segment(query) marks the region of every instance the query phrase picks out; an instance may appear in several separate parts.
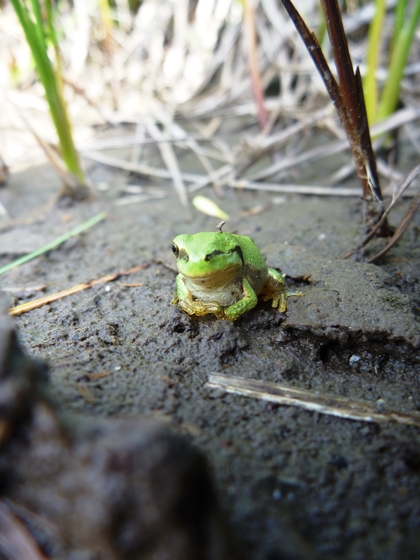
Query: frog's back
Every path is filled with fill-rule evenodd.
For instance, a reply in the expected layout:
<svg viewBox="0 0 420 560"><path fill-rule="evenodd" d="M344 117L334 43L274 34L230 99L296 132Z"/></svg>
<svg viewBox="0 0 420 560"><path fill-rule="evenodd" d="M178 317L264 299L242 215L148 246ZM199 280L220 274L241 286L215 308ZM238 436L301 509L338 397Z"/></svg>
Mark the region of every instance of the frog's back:
<svg viewBox="0 0 420 560"><path fill-rule="evenodd" d="M236 239L238 245L241 247L244 263L251 265L256 268L263 269L267 269L266 264L264 259L260 251L251 237L244 236L233 234L228 234Z"/></svg>
<svg viewBox="0 0 420 560"><path fill-rule="evenodd" d="M244 263L243 272L243 276L246 277L256 294L259 295L263 289L269 277L268 270L264 259L254 241L249 237L232 234L230 234L236 238L237 242L241 249Z"/></svg>

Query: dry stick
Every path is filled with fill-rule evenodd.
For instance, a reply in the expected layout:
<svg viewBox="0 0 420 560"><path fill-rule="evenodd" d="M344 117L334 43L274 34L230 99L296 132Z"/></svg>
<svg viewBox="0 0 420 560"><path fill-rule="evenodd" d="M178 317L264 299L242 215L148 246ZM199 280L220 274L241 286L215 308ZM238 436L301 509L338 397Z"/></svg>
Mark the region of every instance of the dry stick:
<svg viewBox="0 0 420 560"><path fill-rule="evenodd" d="M198 143L194 140L188 137L187 133L181 126L174 122L172 122L169 128L175 137L177 134L180 138L184 136L186 146L195 154L208 174L209 178L213 185L215 190L219 196L223 196L221 185L218 179L215 175L215 171L211 163L206 155L202 152Z"/></svg>
<svg viewBox="0 0 420 560"><path fill-rule="evenodd" d="M0 185L2 185L6 183L9 177L9 170L7 166L1 156L0 157ZM8 214L5 208L0 201L0 216L2 215L7 216Z"/></svg>
<svg viewBox="0 0 420 560"><path fill-rule="evenodd" d="M184 143L186 142L186 138L175 138L170 134L164 134L158 139L140 137L136 134L122 138L118 137L112 137L96 140L87 144L79 146L79 151L82 155L86 151L107 150L111 149L130 148L134 146L152 145L156 145L162 142L171 142L175 144ZM213 142L213 140L203 135L193 135L189 134L188 138L193 140L205 142ZM143 124L139 122L131 121L127 118L124 122L132 122L137 125Z"/></svg>
<svg viewBox="0 0 420 560"><path fill-rule="evenodd" d="M386 247L373 257L368 260L369 264L370 263L374 262L387 253L390 248L396 243L401 236L412 220L414 216L420 207L420 190L413 198L410 203L409 207L402 220L396 230L394 234L386 246Z"/></svg>
<svg viewBox="0 0 420 560"><path fill-rule="evenodd" d="M209 158L226 163L233 163L233 156L231 153L231 147L228 142L225 141L221 138L215 136L223 121L222 117L214 117L207 123L201 123L194 121L190 121L190 124L196 128L200 135L188 133L188 137L195 141L201 141L211 143L213 149L199 145L200 151Z"/></svg>
<svg viewBox="0 0 420 560"><path fill-rule="evenodd" d="M415 178L420 175L420 165L414 168L405 178L401 183L397 190L393 195L391 202L379 221L358 245L343 258L347 258L366 245L375 234L377 230L382 226L382 221L385 220L390 211ZM417 198L419 194L418 192L413 198L402 220L390 241L384 249L375 256L371 258L368 262L373 262L386 253L396 242L405 230L413 218L419 207Z"/></svg>
<svg viewBox="0 0 420 560"><path fill-rule="evenodd" d="M315 127L319 122L327 117L329 113L329 108L323 107L317 111L305 115L292 124L273 133L269 136L258 136L255 140L257 147L262 150L267 150L273 147L277 148L279 144L284 144L291 137L306 129L311 126ZM279 115L278 110L276 115Z"/></svg>
<svg viewBox="0 0 420 560"><path fill-rule="evenodd" d="M176 155L171 144L170 143L162 142L158 146L163 160L170 174L176 191L181 202L184 206L188 206L188 199L186 190ZM145 125L153 139L160 139L162 133L153 120L146 120Z"/></svg>
<svg viewBox="0 0 420 560"><path fill-rule="evenodd" d="M113 167L129 171L132 171L141 175L152 176L165 179L172 178L171 172L167 169L155 168L148 165L131 162L117 157L94 151L86 151L83 155L88 158L99 163ZM182 173L182 177L184 181L195 182L204 180L208 178L200 174L186 173Z"/></svg>
<svg viewBox="0 0 420 560"><path fill-rule="evenodd" d="M219 184L221 185L226 183L226 178L232 175L233 170L231 164L226 164L213 172L212 177L213 179L216 178L219 180ZM190 185L189 184L188 191L189 193L193 193L205 187L210 184L212 180L210 177L202 176L202 179L201 179Z"/></svg>
<svg viewBox="0 0 420 560"><path fill-rule="evenodd" d="M28 560L46 560L46 556L41 552L34 538L24 524L13 512L6 503L2 499L0 502L0 553L1 557Z"/></svg>
<svg viewBox="0 0 420 560"><path fill-rule="evenodd" d="M159 140L150 138L140 138L137 134L122 138L109 138L101 140L79 147L79 152L83 155L84 151L99 150L104 150L120 148L126 148L141 147L147 145L157 145L162 142L169 142L183 149L189 149L189 142L194 143L195 150L206 157L225 162L230 159L226 153L227 148L219 152L201 146L197 141L211 143L217 147L218 139L214 139L204 135L195 135L189 134L184 131L184 135L177 137L172 135L163 135ZM139 161L139 157L130 159L131 162ZM136 124L138 127L141 123L137 122Z"/></svg>
<svg viewBox="0 0 420 560"><path fill-rule="evenodd" d="M310 126L316 126L315 125L319 119L325 117L325 109L322 109L308 118L304 118L301 120L270 136L258 136L255 140L256 146L252 152L244 158L244 159L237 167L236 172L238 176L241 176L255 161L263 156L267 152L272 151L275 146L277 148L291 138ZM267 172L267 176L276 172L271 170L277 170L278 166L282 165L285 160L270 165L267 169L257 173L258 174Z"/></svg>
<svg viewBox="0 0 420 560"><path fill-rule="evenodd" d="M330 156L345 151L348 147L348 141L344 140L335 140L324 145L314 147L293 157L289 157L273 164L266 168L254 173L247 178L251 180L257 180L264 179L277 173L312 160ZM409 109L402 109L388 119L374 126L372 130L378 135L396 128L407 122L410 122L419 118L420 114L419 110ZM294 133L294 129L292 129L295 125L292 125L283 131L282 135L277 137L278 141L284 141L288 135ZM298 129L298 124L296 124L296 130Z"/></svg>
<svg viewBox="0 0 420 560"><path fill-rule="evenodd" d="M375 406L368 402L351 400L343 397L326 394L320 395L308 390L291 387L271 382L224 375L210 374L204 387L220 389L232 393L264 400L280 404L293 406L327 415L354 420L379 423L394 421L402 424L420 427L420 414L395 411L380 412Z"/></svg>
<svg viewBox="0 0 420 560"><path fill-rule="evenodd" d="M377 162L378 172L381 175L390 182L384 190L384 194L387 196L392 196L396 184L401 183L404 179L404 175L397 169L388 163L383 160L378 158Z"/></svg>
<svg viewBox="0 0 420 560"><path fill-rule="evenodd" d="M117 199L114 203L114 206L125 206L153 200L161 199L166 197L166 193L155 192L157 193L131 195L129 196L125 196L122 198Z"/></svg>
<svg viewBox="0 0 420 560"><path fill-rule="evenodd" d="M339 73L343 83L338 84L330 69L315 35L310 31L290 0L282 0L282 1L314 62L316 67L322 78L331 99L336 108L341 123L346 133L356 167L357 173L362 185L364 198L368 204L368 214L371 219L378 220L378 213L372 204L372 196L381 201L381 195L377 179L376 166L372 161L373 152L370 141L369 130L360 131L367 126L367 119L361 115L366 112L364 104L359 71L351 78L348 74L351 61L344 55L349 51L344 31L342 28L343 37L340 33L342 27L341 16L336 0L328 2L321 1L326 15L326 21L334 51L337 53L336 66L340 68ZM340 62L341 53L346 58L346 62ZM352 102L347 100L352 95Z"/></svg>
<svg viewBox="0 0 420 560"><path fill-rule="evenodd" d="M200 84L192 97L194 101L187 101L178 107L178 113L184 114L189 121L195 118L206 118L206 113L213 113L223 102L227 98L231 99L232 92L230 86L225 86L222 93L214 94L210 96L206 94L206 89L211 83L220 67L222 72L231 53L237 43L242 29L242 25L236 24L232 24L225 27L224 31L221 35L220 45L206 65L206 74L202 79ZM216 101L222 98L221 102Z"/></svg>
<svg viewBox="0 0 420 560"><path fill-rule="evenodd" d="M271 165L267 168L261 170L254 173L249 176L249 180L259 180L264 179L285 170L310 161L340 153L347 149L348 143L346 140L335 140L324 145L316 146L304 152L299 153L298 155L285 158Z"/></svg>
<svg viewBox="0 0 420 560"><path fill-rule="evenodd" d="M69 79L63 76L63 82L67 85L72 88L74 92L85 100L89 106L96 110L101 117L102 117L104 121L107 125L111 126L114 124L108 118L102 110L99 104L92 97L88 95L85 89Z"/></svg>
<svg viewBox="0 0 420 560"><path fill-rule="evenodd" d="M340 9L336 0L320 0L325 19L327 29L332 47L333 56L335 61L339 77L340 89L349 112L350 118L359 135L356 142L360 147L365 170L368 171L367 176L368 183L374 197L378 200L382 200L374 153L372 147L362 84L359 68L354 72L346 35L342 21Z"/></svg>
<svg viewBox="0 0 420 560"><path fill-rule="evenodd" d="M83 199L88 197L89 193L88 187L80 182L66 167L64 161L59 155L58 150L40 137L27 119L11 99L9 95L3 92L5 98L14 109L25 126L34 137L40 147L43 151L48 161L62 181L64 187L58 196L59 199L63 195L68 194L72 197L78 199Z"/></svg>
<svg viewBox="0 0 420 560"><path fill-rule="evenodd" d="M244 180L238 180L236 181L228 182L227 186L231 188L242 189L248 189L262 191L286 193L301 194L327 196L347 196L360 197L360 188L342 187L327 187L315 185L276 184L272 183L255 182Z"/></svg>
<svg viewBox="0 0 420 560"><path fill-rule="evenodd" d="M150 265L146 264L144 265L140 265L127 270L106 275L100 278L87 283L83 283L50 295L25 303L19 305L9 309L9 314L12 316L19 315L68 296L88 289L96 285L114 281L123 276L125 276L146 268Z"/></svg>
<svg viewBox="0 0 420 560"><path fill-rule="evenodd" d="M243 0L243 16L244 34L246 42L246 47L251 78L252 92L256 103L258 120L260 128L263 132L267 126L268 118L264 103L264 93L261 80L257 49L257 36L255 24L255 10L252 0Z"/></svg>
<svg viewBox="0 0 420 560"><path fill-rule="evenodd" d="M235 105L227 94L230 92L226 92L223 96L223 100L221 102L217 101L213 102L205 112L192 115L189 121L195 124L197 119L206 119L210 118L214 119L219 118L226 118L230 117L255 115L257 114L255 102L250 102L242 101L239 95L237 97ZM268 111L277 110L279 103L278 99L273 99L267 98L265 101L265 106ZM187 112L183 107L183 111L182 115L184 119L188 119ZM221 99L221 94L213 94L210 98L213 101L216 96ZM295 113L288 107L288 115Z"/></svg>
<svg viewBox="0 0 420 560"><path fill-rule="evenodd" d="M147 165L131 162L112 156L104 154L100 152L85 152L84 156L89 158L99 163L126 170L135 172L140 174L153 176L165 179L172 177L171 172L166 169L155 168ZM194 192L208 185L212 179L206 175L183 172L181 175L184 181L187 181L193 183L188 190L190 192ZM232 166L229 164L219 168L213 173L212 178L221 179L232 171Z"/></svg>
<svg viewBox="0 0 420 560"><path fill-rule="evenodd" d="M232 80L233 83L225 84L222 90L213 94L211 97L207 96L204 100L205 106L200 108L200 110L192 109L193 113L187 115L191 118L195 118L198 116L202 118L220 116L222 116L227 113L232 114L243 111L243 107L237 111L231 105L235 103L239 103L240 99L249 92L249 84L247 80L241 80L240 74L245 74L245 70L239 72L236 68L235 75L235 79ZM253 110L254 114L256 111L255 104L254 102ZM186 110L183 108L183 114L186 115Z"/></svg>
<svg viewBox="0 0 420 560"><path fill-rule="evenodd" d="M59 199L63 196L68 195L73 198L78 200L82 200L88 197L89 193L87 185L80 183L74 175L66 169L61 159L60 158L56 149L46 142L27 124L29 129L43 150L49 162L61 179L63 183L63 187L57 197Z"/></svg>
<svg viewBox="0 0 420 560"><path fill-rule="evenodd" d="M359 109L357 95L357 87L348 45L341 17L341 12L335 0L330 0L327 2L321 0L321 6L323 11L327 29L331 44L333 56L337 69L341 93L347 108L350 119L357 127L359 117L358 113Z"/></svg>
<svg viewBox="0 0 420 560"><path fill-rule="evenodd" d="M42 285L32 286L22 286L2 287L1 290L7 293L11 293L13 294L19 292L28 292L30 293L39 291L43 291L47 288L46 284L40 284Z"/></svg>
<svg viewBox="0 0 420 560"><path fill-rule="evenodd" d="M0 200L0 216L5 217L3 216L8 217L9 215L6 208L5 207ZM2 184L0 181L0 185Z"/></svg>

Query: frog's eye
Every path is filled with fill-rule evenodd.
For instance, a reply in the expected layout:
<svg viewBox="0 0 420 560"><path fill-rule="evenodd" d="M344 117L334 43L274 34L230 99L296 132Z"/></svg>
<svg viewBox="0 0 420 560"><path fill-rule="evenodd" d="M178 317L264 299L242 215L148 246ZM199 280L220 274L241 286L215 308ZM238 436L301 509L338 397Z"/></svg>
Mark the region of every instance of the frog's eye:
<svg viewBox="0 0 420 560"><path fill-rule="evenodd" d="M177 257L178 259L179 254L179 250L178 246L174 243L172 245L172 251L176 258Z"/></svg>

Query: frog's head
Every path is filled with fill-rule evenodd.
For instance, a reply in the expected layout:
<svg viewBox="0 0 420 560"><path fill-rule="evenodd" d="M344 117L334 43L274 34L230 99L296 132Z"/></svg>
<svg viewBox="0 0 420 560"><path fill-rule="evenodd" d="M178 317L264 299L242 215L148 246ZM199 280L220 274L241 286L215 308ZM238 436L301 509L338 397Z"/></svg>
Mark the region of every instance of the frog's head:
<svg viewBox="0 0 420 560"><path fill-rule="evenodd" d="M218 232L203 232L191 235L179 235L173 240L172 250L177 260L177 266L180 273L195 283L200 284L204 287L214 287L223 285L240 272L243 266L243 260L242 251L234 235Z"/></svg>

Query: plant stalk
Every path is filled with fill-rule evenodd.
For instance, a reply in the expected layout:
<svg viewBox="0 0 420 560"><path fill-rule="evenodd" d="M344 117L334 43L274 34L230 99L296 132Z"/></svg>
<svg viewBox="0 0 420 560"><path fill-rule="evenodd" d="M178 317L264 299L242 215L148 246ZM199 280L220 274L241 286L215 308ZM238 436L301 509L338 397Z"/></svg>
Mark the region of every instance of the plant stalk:
<svg viewBox="0 0 420 560"><path fill-rule="evenodd" d="M68 169L76 178L79 183L84 184L85 180L73 139L70 120L68 116L67 107L63 93L63 82L61 69L59 49L54 27L52 8L50 0L45 3L46 22L42 15L39 0L31 0L33 17L30 13L27 2L23 0L10 0L17 15L34 59L39 78L44 88L46 98L57 133L62 157ZM50 40L54 48L56 61L54 66L48 55L48 40Z"/></svg>

